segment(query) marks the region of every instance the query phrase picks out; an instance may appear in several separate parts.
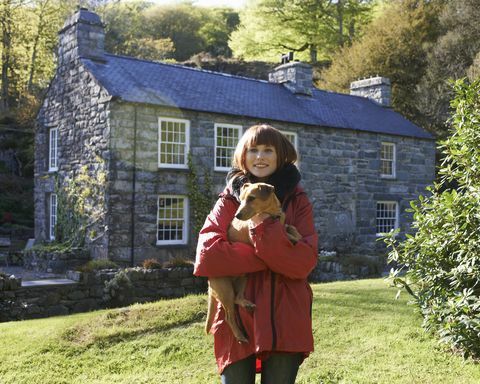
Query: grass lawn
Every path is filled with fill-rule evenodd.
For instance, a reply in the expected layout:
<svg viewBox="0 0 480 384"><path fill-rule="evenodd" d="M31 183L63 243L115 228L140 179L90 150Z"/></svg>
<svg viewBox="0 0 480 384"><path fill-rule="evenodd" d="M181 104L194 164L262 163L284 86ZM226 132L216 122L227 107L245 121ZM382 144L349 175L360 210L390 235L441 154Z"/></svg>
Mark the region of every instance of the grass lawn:
<svg viewBox="0 0 480 384"><path fill-rule="evenodd" d="M214 360L212 338L203 334L203 323L206 312L206 295L202 295L111 310L107 310L69 316L0 324L0 384L97 383L123 383L127 384L156 383L219 383ZM341 282L314 285L314 312L315 352L302 364L297 383L386 383L459 384L480 383L480 365L452 355L441 348L433 338L423 332L419 315L414 313L414 308L406 304L406 295L395 301L396 290L388 288L382 279Z"/></svg>

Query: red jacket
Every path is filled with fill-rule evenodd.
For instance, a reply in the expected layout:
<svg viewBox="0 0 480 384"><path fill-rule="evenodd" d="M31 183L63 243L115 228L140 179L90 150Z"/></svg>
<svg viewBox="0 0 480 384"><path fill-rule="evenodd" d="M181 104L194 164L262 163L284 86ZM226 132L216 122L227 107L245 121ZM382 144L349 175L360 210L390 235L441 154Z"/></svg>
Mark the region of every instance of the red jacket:
<svg viewBox="0 0 480 384"><path fill-rule="evenodd" d="M194 275L215 277L248 274L248 283L244 297L257 305L255 311L250 313L242 308L239 309L242 324L249 338L249 343L239 344L234 337L224 318L224 312L219 304L211 331L214 335L214 347L218 368L220 373L230 364L254 354L261 358L272 351L293 352L302 352L307 356L313 349L313 339L311 321L312 292L306 278L315 266L317 261L317 247L318 237L314 227L312 206L306 195L300 187L296 187L286 210L286 224L294 225L304 238L294 245L288 239L284 227L278 220L267 219L251 230L254 246L238 242L230 243L227 238L227 230L239 205L238 201L227 190L221 195L207 219L199 235Z"/></svg>

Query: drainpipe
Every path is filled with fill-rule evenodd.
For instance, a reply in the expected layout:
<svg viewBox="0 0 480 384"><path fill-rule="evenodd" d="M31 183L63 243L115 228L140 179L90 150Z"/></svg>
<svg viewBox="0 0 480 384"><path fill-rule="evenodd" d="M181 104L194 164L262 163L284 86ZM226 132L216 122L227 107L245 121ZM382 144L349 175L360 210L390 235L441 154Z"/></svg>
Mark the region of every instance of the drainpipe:
<svg viewBox="0 0 480 384"><path fill-rule="evenodd" d="M133 153L133 157L132 164L133 162L132 179L132 193L131 200L132 204L131 211L131 249L130 262L132 268L135 264L134 259L135 233L135 208L136 186L136 158L137 136L137 105L134 104L134 130Z"/></svg>

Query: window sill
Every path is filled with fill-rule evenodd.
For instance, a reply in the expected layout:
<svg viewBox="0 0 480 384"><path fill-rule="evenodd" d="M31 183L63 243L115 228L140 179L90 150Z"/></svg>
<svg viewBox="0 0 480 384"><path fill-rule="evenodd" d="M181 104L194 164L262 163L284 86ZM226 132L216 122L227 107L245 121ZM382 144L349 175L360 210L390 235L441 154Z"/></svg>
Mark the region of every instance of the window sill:
<svg viewBox="0 0 480 384"><path fill-rule="evenodd" d="M156 242L156 247L167 248L184 248L188 247L188 243L170 243L172 242L162 243Z"/></svg>
<svg viewBox="0 0 480 384"><path fill-rule="evenodd" d="M378 238L384 237L390 234L390 232L386 232L388 233L376 233L375 237L376 236ZM399 234L399 232L398 232L394 234L394 237L397 237Z"/></svg>
<svg viewBox="0 0 480 384"><path fill-rule="evenodd" d="M397 179L396 175L380 175L381 180L382 179L389 180L395 180Z"/></svg>
<svg viewBox="0 0 480 384"><path fill-rule="evenodd" d="M170 165L162 164L158 164L158 169L173 170L188 170L188 165L174 165L168 164Z"/></svg>
<svg viewBox="0 0 480 384"><path fill-rule="evenodd" d="M232 169L230 168L214 168L214 171L217 172L227 173Z"/></svg>

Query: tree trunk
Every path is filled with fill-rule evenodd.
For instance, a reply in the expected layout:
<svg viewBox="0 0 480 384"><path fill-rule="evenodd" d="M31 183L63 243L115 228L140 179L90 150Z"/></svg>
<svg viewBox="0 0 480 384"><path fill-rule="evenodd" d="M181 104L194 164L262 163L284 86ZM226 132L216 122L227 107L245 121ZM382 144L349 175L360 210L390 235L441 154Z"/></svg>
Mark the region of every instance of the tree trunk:
<svg viewBox="0 0 480 384"><path fill-rule="evenodd" d="M9 93L9 85L8 70L10 65L11 43L11 0L4 0L2 14L0 22L1 22L2 44L2 54L1 61L2 59L1 70L1 82L2 80L0 95L0 111L4 112L9 110L9 103L8 99Z"/></svg>
<svg viewBox="0 0 480 384"><path fill-rule="evenodd" d="M310 44L309 49L310 47L310 62L312 63L316 63L317 61L317 51L314 44Z"/></svg>
<svg viewBox="0 0 480 384"><path fill-rule="evenodd" d="M344 40L343 31L344 27L343 24L344 18L343 11L344 9L343 0L338 0L337 3L337 13L338 33L338 46L343 48L344 44Z"/></svg>
<svg viewBox="0 0 480 384"><path fill-rule="evenodd" d="M45 11L48 4L49 0L45 0L40 6L41 6L39 17L39 21L36 35L35 36L32 52L29 77L27 86L27 90L30 94L32 92L32 88L33 78L35 72L36 66L36 62L38 46L41 34L42 34L45 26Z"/></svg>

